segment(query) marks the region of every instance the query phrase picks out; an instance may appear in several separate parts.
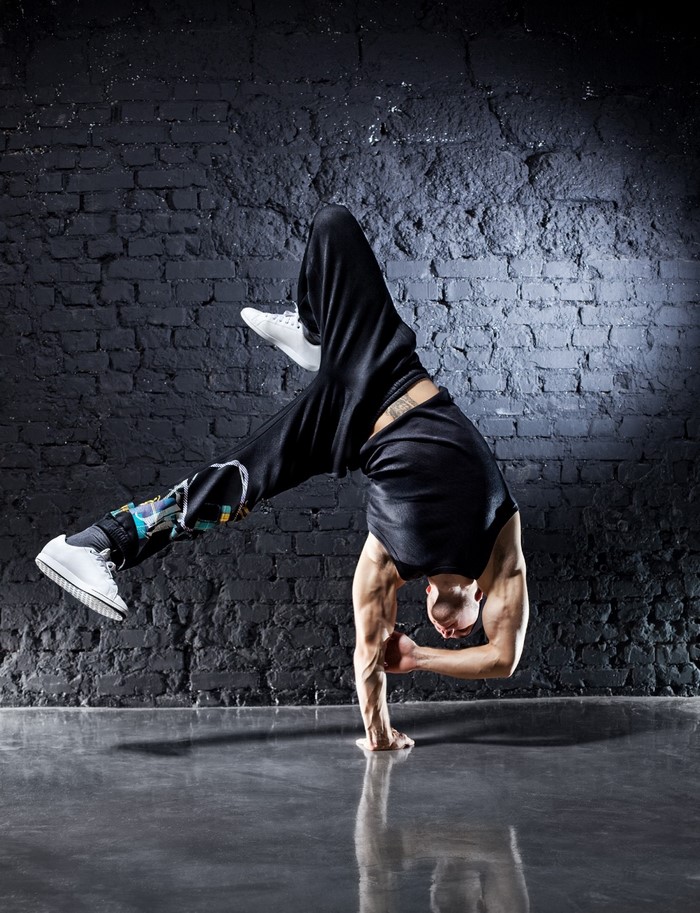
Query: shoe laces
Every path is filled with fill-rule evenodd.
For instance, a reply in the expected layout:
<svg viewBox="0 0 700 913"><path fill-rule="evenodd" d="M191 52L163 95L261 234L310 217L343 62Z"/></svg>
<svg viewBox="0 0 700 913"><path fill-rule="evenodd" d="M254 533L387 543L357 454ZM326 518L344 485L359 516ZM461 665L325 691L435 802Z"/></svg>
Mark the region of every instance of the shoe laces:
<svg viewBox="0 0 700 913"><path fill-rule="evenodd" d="M114 582L116 570L116 563L111 558L111 552L109 548L106 548L100 552L96 552L96 555L101 566Z"/></svg>
<svg viewBox="0 0 700 913"><path fill-rule="evenodd" d="M273 315L273 319L277 322L287 325L295 327L299 325L299 319L297 311L291 310L287 310L281 315Z"/></svg>

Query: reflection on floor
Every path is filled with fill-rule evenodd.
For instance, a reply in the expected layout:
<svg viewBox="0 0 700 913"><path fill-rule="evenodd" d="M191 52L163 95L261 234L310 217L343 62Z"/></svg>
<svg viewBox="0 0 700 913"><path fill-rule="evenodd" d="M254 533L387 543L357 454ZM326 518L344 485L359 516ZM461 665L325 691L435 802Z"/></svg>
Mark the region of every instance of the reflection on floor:
<svg viewBox="0 0 700 913"><path fill-rule="evenodd" d="M11 913L152 911L156 913L277 913L359 913L468 913L583 913L587 911L683 913L700 908L700 832L698 828L700 699L589 699L513 700L393 706L394 723L417 740L409 752L370 754L356 748L359 714L354 707L176 710L0 710L0 908Z"/></svg>

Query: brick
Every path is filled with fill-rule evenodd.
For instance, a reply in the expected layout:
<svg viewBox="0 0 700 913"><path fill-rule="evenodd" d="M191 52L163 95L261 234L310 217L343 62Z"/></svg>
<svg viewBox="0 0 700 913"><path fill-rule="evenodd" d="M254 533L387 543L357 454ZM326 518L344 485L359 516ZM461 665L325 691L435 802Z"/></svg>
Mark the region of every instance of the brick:
<svg viewBox="0 0 700 913"><path fill-rule="evenodd" d="M542 273L546 278L574 279L578 274L578 267L576 263L572 261L549 261L544 263Z"/></svg>
<svg viewBox="0 0 700 913"><path fill-rule="evenodd" d="M123 242L121 238L115 237L103 237L99 238L90 238L87 243L87 252L90 257L99 258L110 256L120 256L123 252Z"/></svg>
<svg viewBox="0 0 700 913"><path fill-rule="evenodd" d="M562 348L566 346L570 343L572 335L570 329L562 329L545 325L536 328L534 333L536 346L541 349L547 349Z"/></svg>
<svg viewBox="0 0 700 913"><path fill-rule="evenodd" d="M133 283L115 280L116 281L103 281L100 286L100 297L103 301L110 302L129 302L134 301L135 297L134 287Z"/></svg>
<svg viewBox="0 0 700 913"><path fill-rule="evenodd" d="M30 266L30 272L34 280L38 282L46 282L53 281L62 282L99 281L100 275L100 264L81 262L34 262Z"/></svg>
<svg viewBox="0 0 700 913"><path fill-rule="evenodd" d="M252 277L270 279L296 279L299 273L300 263L296 261L258 260L246 260L241 265L241 271L243 275ZM230 275L234 275L233 270Z"/></svg>
<svg viewBox="0 0 700 913"><path fill-rule="evenodd" d="M173 190L170 195L170 199L174 208L177 209L194 209L198 208L198 196L196 191L182 190Z"/></svg>
<svg viewBox="0 0 700 913"><path fill-rule="evenodd" d="M660 308L656 315L656 322L663 326L693 326L700 323L700 308L693 308L669 305Z"/></svg>
<svg viewBox="0 0 700 913"><path fill-rule="evenodd" d="M659 274L662 279L700 279L700 260L664 260L659 263Z"/></svg>
<svg viewBox="0 0 700 913"><path fill-rule="evenodd" d="M68 695L77 693L80 685L80 676L69 679L61 675L41 674L35 674L27 677L23 683L23 687L28 691L54 695L57 694L64 694Z"/></svg>
<svg viewBox="0 0 700 913"><path fill-rule="evenodd" d="M584 392L607 392L612 390L614 385L612 374L601 372L584 372L581 377L581 390Z"/></svg>
<svg viewBox="0 0 700 913"><path fill-rule="evenodd" d="M186 281L184 282L177 282L174 287L175 295L178 301L189 302L207 302L212 298L213 292L213 283L204 281Z"/></svg>
<svg viewBox="0 0 700 913"><path fill-rule="evenodd" d="M444 285L444 297L446 302L453 302L471 298L474 294L474 285L471 281L465 280L447 280Z"/></svg>
<svg viewBox="0 0 700 913"><path fill-rule="evenodd" d="M636 302L642 304L663 304L669 302L669 283L656 281L642 280L636 280L631 283L633 297Z"/></svg>
<svg viewBox="0 0 700 913"><path fill-rule="evenodd" d="M574 369L579 365L581 357L580 352L567 349L559 349L543 350L535 349L532 354L532 361L536 366L547 369Z"/></svg>
<svg viewBox="0 0 700 913"><path fill-rule="evenodd" d="M537 419L517 418L517 433L519 437L529 437L533 436L540 437L549 437L551 433L551 422L547 419Z"/></svg>
<svg viewBox="0 0 700 913"><path fill-rule="evenodd" d="M206 186L206 181L203 175L199 170L191 169L142 169L137 172L138 186L145 188L187 188L193 186Z"/></svg>
<svg viewBox="0 0 700 913"><path fill-rule="evenodd" d="M205 691L226 689L235 690L249 688L259 688L260 674L256 672L229 671L219 672L200 672L196 671L191 673L191 686L193 691Z"/></svg>
<svg viewBox="0 0 700 913"><path fill-rule="evenodd" d="M121 118L125 121L151 121L155 119L155 107L152 103L145 102L123 101L120 105Z"/></svg>
<svg viewBox="0 0 700 913"><path fill-rule="evenodd" d="M99 335L100 341L100 347L105 350L133 348L136 343L134 330L126 328L117 328L109 330L102 330Z"/></svg>
<svg viewBox="0 0 700 913"><path fill-rule="evenodd" d="M616 437L619 423L617 420L610 417L593 417L590 421L590 435L597 438L604 437Z"/></svg>
<svg viewBox="0 0 700 913"><path fill-rule="evenodd" d="M603 281L596 283L597 294L596 294L597 300L607 303L608 302L627 301L631 300L633 296L631 287L623 281Z"/></svg>
<svg viewBox="0 0 700 913"><path fill-rule="evenodd" d="M617 346L640 348L647 348L647 330L640 327L624 327L620 326L612 328L610 336L610 344Z"/></svg>
<svg viewBox="0 0 700 913"><path fill-rule="evenodd" d="M543 274L544 264L543 260L532 260L515 258L510 261L509 271L512 277L517 279L536 278Z"/></svg>
<svg viewBox="0 0 700 913"><path fill-rule="evenodd" d="M522 296L525 301L540 300L545 300L559 297L556 289L553 283L549 282L523 282L521 288Z"/></svg>
<svg viewBox="0 0 700 913"><path fill-rule="evenodd" d="M514 300L518 298L518 285L516 282L499 280L480 280L477 284L477 288L485 297L499 300L503 299L508 300Z"/></svg>
<svg viewBox="0 0 700 913"><path fill-rule="evenodd" d="M75 212L80 209L80 198L79 194L62 193L58 194L44 194L43 201L46 212L51 213L62 213ZM28 207L23 200L15 201L8 198L0 207L0 215L14 215L21 214L28 211Z"/></svg>
<svg viewBox="0 0 700 913"><path fill-rule="evenodd" d="M138 168L147 165L153 165L156 159L155 155L155 151L153 147L134 147L130 148L123 148L121 155L123 162L130 166Z"/></svg>
<svg viewBox="0 0 700 913"><path fill-rule="evenodd" d="M144 257L162 254L163 246L162 239L156 238L134 238L128 240L127 245L129 257Z"/></svg>
<svg viewBox="0 0 700 913"><path fill-rule="evenodd" d="M637 445L628 441L612 441L590 440L576 442L576 452L577 458L599 460L618 460L639 459L641 454Z"/></svg>
<svg viewBox="0 0 700 913"><path fill-rule="evenodd" d="M66 235L87 235L93 237L97 237L109 233L111 229L111 217L107 215L98 215L79 213L71 217L70 223L66 227Z"/></svg>
<svg viewBox="0 0 700 913"><path fill-rule="evenodd" d="M438 277L453 278L472 278L507 279L507 261L503 259L489 258L490 259L458 260L438 260L434 262L435 267Z"/></svg>
<svg viewBox="0 0 700 913"><path fill-rule="evenodd" d="M49 243L49 247L51 256L58 259L69 258L75 258L81 256L83 252L83 245L82 241L70 239L52 239Z"/></svg>
<svg viewBox="0 0 700 913"><path fill-rule="evenodd" d="M669 284L668 295L668 300L669 304L687 303L697 305L700 303L700 280L689 280L678 280Z"/></svg>
<svg viewBox="0 0 700 913"><path fill-rule="evenodd" d="M89 174L85 173L81 174L69 175L66 190L71 192L100 191L122 189L128 189L134 187L133 173L124 171L113 171L104 173Z"/></svg>
<svg viewBox="0 0 700 913"><path fill-rule="evenodd" d="M566 451L565 445L558 441L542 440L527 440L520 437L513 441L504 439L495 441L494 450L497 459L540 459L547 460L564 458Z"/></svg>
<svg viewBox="0 0 700 913"><path fill-rule="evenodd" d="M515 423L513 419L509 418L488 418L478 421L478 427L481 433L487 436L494 437L512 437L515 433Z"/></svg>
<svg viewBox="0 0 700 913"><path fill-rule="evenodd" d="M684 332L683 328L677 326L673 327L663 326L652 326L649 331L649 336L652 342L655 347L661 346L676 347L680 345L683 338Z"/></svg>
<svg viewBox="0 0 700 913"><path fill-rule="evenodd" d="M414 280L405 282L405 293L407 298L411 300L432 301L437 301L440 296L442 286L436 279L426 279L424 280Z"/></svg>
<svg viewBox="0 0 700 913"><path fill-rule="evenodd" d="M168 261L165 265L165 276L167 280L190 279L214 279L233 278L235 274L235 267L233 263L227 260L186 260L181 262L175 261Z"/></svg>
<svg viewBox="0 0 700 913"><path fill-rule="evenodd" d="M589 433L590 423L588 419L576 418L560 418L555 420L554 425L554 433L559 436L568 437L587 437Z"/></svg>
<svg viewBox="0 0 700 913"><path fill-rule="evenodd" d="M576 327L573 333L573 346L580 347L588 349L593 348L603 347L607 345L609 341L610 330L605 327Z"/></svg>
<svg viewBox="0 0 700 913"><path fill-rule="evenodd" d="M0 173L24 173L28 167L28 161L27 156L23 153L12 153L0 156Z"/></svg>
<svg viewBox="0 0 700 913"><path fill-rule="evenodd" d="M98 149L90 148L80 151L78 159L81 168L108 168L114 164L114 158L111 152L103 149Z"/></svg>
<svg viewBox="0 0 700 913"><path fill-rule="evenodd" d="M241 301L246 300L248 292L247 286L245 282L239 280L235 281L222 281L214 282L214 300L224 302Z"/></svg>
<svg viewBox="0 0 700 913"><path fill-rule="evenodd" d="M76 352L95 351L97 347L97 335L94 331L88 330L68 332L63 332L61 338L62 348L65 353L71 354Z"/></svg>
<svg viewBox="0 0 700 913"><path fill-rule="evenodd" d="M605 279L615 280L620 279L652 279L656 274L655 265L650 261L639 259L628 259L617 258L613 259L589 259L587 265Z"/></svg>
<svg viewBox="0 0 700 913"><path fill-rule="evenodd" d="M626 438L642 437L646 436L649 430L650 420L644 417L627 415L623 417L620 427L620 436Z"/></svg>
<svg viewBox="0 0 700 913"><path fill-rule="evenodd" d="M506 386L506 382L503 375L495 373L483 373L472 377L470 382L473 389L481 391L497 391L504 390Z"/></svg>
<svg viewBox="0 0 700 913"><path fill-rule="evenodd" d="M409 278L414 279L427 278L430 267L430 261L424 260L422 261L388 261L386 265L386 275L389 280L401 278Z"/></svg>
<svg viewBox="0 0 700 913"><path fill-rule="evenodd" d="M180 124L175 124L170 128L172 141L176 143L224 143L229 141L230 137L230 128L226 125L212 125L200 124L196 125Z"/></svg>
<svg viewBox="0 0 700 913"><path fill-rule="evenodd" d="M161 676L157 673L145 674L132 674L123 675L117 674L98 675L96 681L98 693L106 695L121 695L146 694L157 695L165 692L165 685Z"/></svg>
<svg viewBox="0 0 700 913"><path fill-rule="evenodd" d="M123 279L132 280L155 279L159 278L161 273L161 265L159 260L151 259L140 259L118 258L107 263L105 267L105 275L111 279Z"/></svg>
<svg viewBox="0 0 700 913"><path fill-rule="evenodd" d="M555 285L562 300L571 301L589 301L594 299L593 285L589 282L559 282Z"/></svg>
<svg viewBox="0 0 700 913"><path fill-rule="evenodd" d="M178 120L187 121L193 119L195 107L192 102L187 102L179 101L177 102L162 102L159 106L159 115L162 120Z"/></svg>
<svg viewBox="0 0 700 913"><path fill-rule="evenodd" d="M39 176L36 183L36 190L40 192L56 192L61 191L63 187L61 174L55 173L48 173Z"/></svg>

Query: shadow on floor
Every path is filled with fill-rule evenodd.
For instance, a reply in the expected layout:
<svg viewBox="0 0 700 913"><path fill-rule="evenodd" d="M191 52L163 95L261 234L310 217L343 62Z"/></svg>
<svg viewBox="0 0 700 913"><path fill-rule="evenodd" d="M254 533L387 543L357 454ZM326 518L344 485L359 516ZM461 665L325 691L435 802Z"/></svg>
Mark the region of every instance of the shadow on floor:
<svg viewBox="0 0 700 913"><path fill-rule="evenodd" d="M515 747L563 747L623 738L653 731L697 728L697 718L663 704L609 701L604 703L580 700L555 699L546 703L504 701L496 707L475 702L447 707L436 705L434 716L426 712L412 713L410 707L391 706L394 724L411 735L422 746L449 744L488 744ZM111 750L180 757L194 748L225 744L290 741L363 734L358 710L357 722L326 724L322 722L280 725L277 718L265 729L250 729L238 716L235 731L169 740L131 741L115 745Z"/></svg>

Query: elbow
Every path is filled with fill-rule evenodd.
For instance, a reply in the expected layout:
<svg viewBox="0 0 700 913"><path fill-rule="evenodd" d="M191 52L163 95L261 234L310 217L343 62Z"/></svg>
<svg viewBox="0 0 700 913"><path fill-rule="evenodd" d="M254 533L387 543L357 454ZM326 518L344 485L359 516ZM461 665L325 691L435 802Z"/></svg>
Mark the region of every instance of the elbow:
<svg viewBox="0 0 700 913"><path fill-rule="evenodd" d="M367 644L358 644L355 648L353 658L355 669L360 669L365 670L369 668L373 668L378 664L381 652L379 649Z"/></svg>
<svg viewBox="0 0 700 913"><path fill-rule="evenodd" d="M362 665L366 664L367 660L367 651L356 647L354 651L353 658L354 664L355 666Z"/></svg>
<svg viewBox="0 0 700 913"><path fill-rule="evenodd" d="M500 657L497 666L496 677L503 678L510 678L515 672L519 664L520 657L511 656L513 657Z"/></svg>

